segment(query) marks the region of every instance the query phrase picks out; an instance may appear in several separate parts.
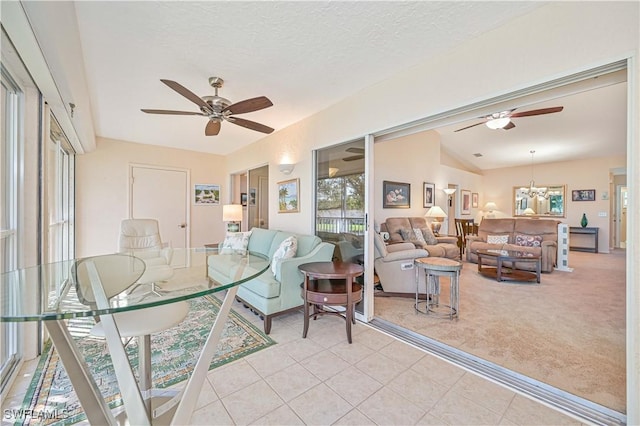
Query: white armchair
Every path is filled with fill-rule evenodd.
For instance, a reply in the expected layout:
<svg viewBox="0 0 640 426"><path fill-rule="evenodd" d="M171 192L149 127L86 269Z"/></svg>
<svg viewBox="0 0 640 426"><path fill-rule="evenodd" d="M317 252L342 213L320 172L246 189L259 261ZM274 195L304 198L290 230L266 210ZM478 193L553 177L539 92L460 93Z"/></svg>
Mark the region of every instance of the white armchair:
<svg viewBox="0 0 640 426"><path fill-rule="evenodd" d="M157 282L166 280L173 275L173 269L170 265L173 253L173 248L163 245L160 235L158 221L154 219L125 219L121 223L119 242L119 252L131 254L143 260L145 264L146 268L144 273L138 281L138 284L151 284L154 291Z"/></svg>
<svg viewBox="0 0 640 426"><path fill-rule="evenodd" d="M417 258L428 257L429 253L424 249L417 249L414 244L409 242L386 245L381 235L376 232L374 237L375 253L374 266L384 292L385 296L415 296L416 288L416 268L413 261ZM424 294L426 292L424 272L418 275L420 294Z"/></svg>

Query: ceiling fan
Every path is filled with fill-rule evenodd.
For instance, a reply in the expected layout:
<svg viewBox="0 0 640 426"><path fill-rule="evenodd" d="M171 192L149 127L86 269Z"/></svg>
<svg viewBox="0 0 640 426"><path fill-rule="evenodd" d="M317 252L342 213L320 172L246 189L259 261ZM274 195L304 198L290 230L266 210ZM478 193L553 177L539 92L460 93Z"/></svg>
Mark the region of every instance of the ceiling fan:
<svg viewBox="0 0 640 426"><path fill-rule="evenodd" d="M509 130L517 126L511 121L513 118L517 118L548 114L553 113L561 112L564 108L560 106L520 112L515 112L516 108L500 112L494 113L484 117L479 117L485 119L485 121L455 130L454 132L465 130L479 125L484 124L491 129L497 130L495 129Z"/></svg>
<svg viewBox="0 0 640 426"><path fill-rule="evenodd" d="M351 147L344 150L347 152L353 153L357 153L358 155L349 156L342 159L344 161L352 161L359 160L364 158L364 148Z"/></svg>
<svg viewBox="0 0 640 426"><path fill-rule="evenodd" d="M183 86L176 82L171 80L161 79L162 82L195 104L200 108L200 112L177 111L173 110L141 109L144 113L157 114L180 115L197 115L207 117L209 120L205 128L205 136L214 136L219 134L221 126L221 122L225 120L231 123L253 130L269 134L275 130L265 125L252 121L241 118L235 117L235 114L242 114L257 111L274 105L267 97L262 96L241 101L234 103L222 97L218 96L218 89L221 88L224 82L222 78L216 77L209 77L209 83L215 90L215 95L199 97Z"/></svg>

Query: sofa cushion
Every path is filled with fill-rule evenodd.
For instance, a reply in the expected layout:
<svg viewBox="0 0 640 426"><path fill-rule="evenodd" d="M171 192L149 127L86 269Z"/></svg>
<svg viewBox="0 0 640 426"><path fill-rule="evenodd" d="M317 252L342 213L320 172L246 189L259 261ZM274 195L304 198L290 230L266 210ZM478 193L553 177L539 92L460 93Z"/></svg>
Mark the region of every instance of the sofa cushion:
<svg viewBox="0 0 640 426"><path fill-rule="evenodd" d="M516 234L514 241L515 245L519 246L534 247L540 247L542 243L543 239L541 235L536 235Z"/></svg>
<svg viewBox="0 0 640 426"><path fill-rule="evenodd" d="M276 275L277 267L283 261L281 260L291 258L296 255L297 247L297 240L296 236L291 236L282 241L282 242L272 257L271 268L273 274Z"/></svg>
<svg viewBox="0 0 640 426"><path fill-rule="evenodd" d="M269 251L271 247L272 242L278 231L260 228L252 228L252 235L249 240L248 249L251 252L258 253L271 258Z"/></svg>
<svg viewBox="0 0 640 426"><path fill-rule="evenodd" d="M220 254L229 254L233 253L246 254L248 244L252 231L248 231L246 232L227 232L224 240L221 246L220 250Z"/></svg>
<svg viewBox="0 0 640 426"><path fill-rule="evenodd" d="M487 239L486 242L490 244L505 244L509 242L509 234L502 234L498 235L487 235Z"/></svg>

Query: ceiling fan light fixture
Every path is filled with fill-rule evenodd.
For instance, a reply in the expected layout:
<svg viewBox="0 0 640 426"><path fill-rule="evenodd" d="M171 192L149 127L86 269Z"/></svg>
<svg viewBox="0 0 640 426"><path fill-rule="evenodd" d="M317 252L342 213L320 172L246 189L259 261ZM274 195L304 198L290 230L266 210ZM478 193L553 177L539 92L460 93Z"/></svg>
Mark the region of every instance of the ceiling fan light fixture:
<svg viewBox="0 0 640 426"><path fill-rule="evenodd" d="M500 118L496 118L490 119L486 122L486 126L491 129L494 130L501 129L508 125L511 121L509 117L502 117Z"/></svg>

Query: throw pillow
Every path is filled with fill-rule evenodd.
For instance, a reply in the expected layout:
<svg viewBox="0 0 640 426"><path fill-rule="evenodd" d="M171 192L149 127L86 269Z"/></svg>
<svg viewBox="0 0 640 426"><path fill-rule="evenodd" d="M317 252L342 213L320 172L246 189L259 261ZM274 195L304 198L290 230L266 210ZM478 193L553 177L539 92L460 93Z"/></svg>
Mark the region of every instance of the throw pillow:
<svg viewBox="0 0 640 426"><path fill-rule="evenodd" d="M252 231L248 231L246 232L227 232L224 240L220 248L220 254L231 254L236 253L244 255L246 254L249 238Z"/></svg>
<svg viewBox="0 0 640 426"><path fill-rule="evenodd" d="M413 231L415 238L416 241L423 244L427 244L427 241L426 241L420 228L413 228Z"/></svg>
<svg viewBox="0 0 640 426"><path fill-rule="evenodd" d="M541 235L536 235L516 234L515 239L515 244L519 246L532 247L541 247L543 239Z"/></svg>
<svg viewBox="0 0 640 426"><path fill-rule="evenodd" d="M494 244L504 244L508 243L509 235L507 234L503 234L505 235L488 235L487 238L487 243Z"/></svg>
<svg viewBox="0 0 640 426"><path fill-rule="evenodd" d="M423 234L423 237L426 242L427 245L435 245L439 242L438 241L431 228L430 227L426 227L421 229L421 233Z"/></svg>
<svg viewBox="0 0 640 426"><path fill-rule="evenodd" d="M399 231L404 241L410 241L413 236L413 230L409 229L403 229L405 228L399 230Z"/></svg>
<svg viewBox="0 0 640 426"><path fill-rule="evenodd" d="M281 263L283 259L286 259L294 257L297 251L297 238L294 236L290 236L281 242L278 248L274 253L272 260L271 269L273 274L276 275L277 266Z"/></svg>

